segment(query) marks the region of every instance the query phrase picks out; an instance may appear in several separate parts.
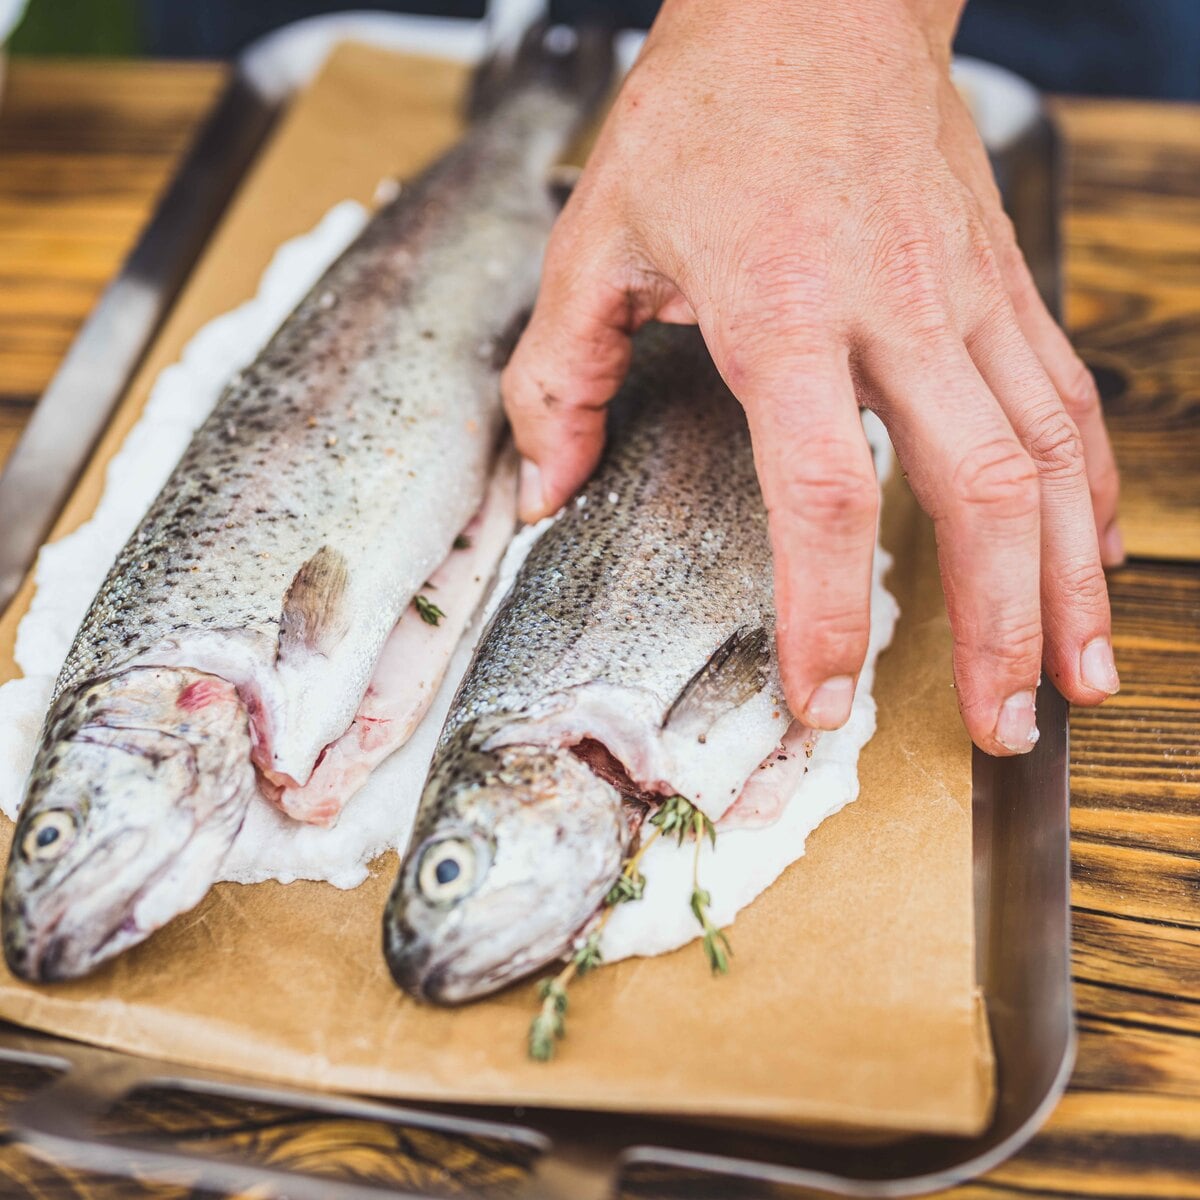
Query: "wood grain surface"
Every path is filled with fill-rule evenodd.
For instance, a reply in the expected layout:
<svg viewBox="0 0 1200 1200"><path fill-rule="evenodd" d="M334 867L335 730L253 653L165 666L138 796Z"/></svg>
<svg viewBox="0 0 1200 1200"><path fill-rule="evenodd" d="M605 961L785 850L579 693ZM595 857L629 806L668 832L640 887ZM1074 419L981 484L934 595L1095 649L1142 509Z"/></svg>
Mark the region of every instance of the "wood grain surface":
<svg viewBox="0 0 1200 1200"><path fill-rule="evenodd" d="M1200 1198L1200 565L1136 560L1112 577L1116 649L1124 690L1101 710L1073 713L1074 976L1081 1052L1070 1091L1043 1132L1023 1152L986 1177L946 1194L955 1200L1016 1200L1029 1197ZM1138 556L1200 558L1200 519L1195 498L1200 452L1200 109L1064 100L1056 106L1071 151L1066 214L1068 317L1082 353L1098 370L1124 475L1126 541ZM117 267L223 75L219 67L16 62L0 110L0 461L104 282ZM229 1100L153 1095L136 1097L110 1118L114 1130L160 1133L181 1146L237 1149L256 1160L462 1195L488 1183L501 1195L519 1179L523 1164L510 1151ZM0 1196L106 1200L200 1196L187 1186L164 1188L81 1175L31 1157L0 1133ZM638 1197L783 1195L663 1172L642 1172L625 1189ZM35 1069L6 1067L0 1075L0 1105L25 1094L45 1077Z"/></svg>
<svg viewBox="0 0 1200 1200"><path fill-rule="evenodd" d="M0 101L0 465L5 461L30 411L106 283L116 274L196 127L222 86L225 70L214 65L39 62L35 64L13 62Z"/></svg>
<svg viewBox="0 0 1200 1200"><path fill-rule="evenodd" d="M1102 394L1122 478L1121 521L1128 552L1135 556L1200 560L1200 252L1200 109L1190 105L1059 101L1054 108L1069 147L1063 229L1068 280L1065 312L1077 349L1092 368Z"/></svg>

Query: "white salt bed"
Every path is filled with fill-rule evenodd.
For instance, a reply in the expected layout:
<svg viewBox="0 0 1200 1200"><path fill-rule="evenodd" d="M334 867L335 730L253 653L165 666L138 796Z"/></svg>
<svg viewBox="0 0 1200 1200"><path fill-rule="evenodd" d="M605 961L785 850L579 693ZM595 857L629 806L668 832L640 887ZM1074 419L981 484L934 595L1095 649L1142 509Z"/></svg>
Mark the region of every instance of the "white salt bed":
<svg viewBox="0 0 1200 1200"><path fill-rule="evenodd" d="M85 610L111 564L215 402L227 377L251 362L281 322L362 227L367 214L359 204L345 202L334 207L313 230L282 245L267 268L255 298L205 325L186 346L180 360L160 374L143 413L109 466L103 496L94 516L74 533L42 549L35 572L36 594L18 632L15 658L25 676L0 687L0 810L14 820L54 682ZM254 803L222 869L221 879L242 883L311 879L351 889L367 878L367 863L386 849L405 845L439 731L486 617L499 605L527 552L552 519L518 533L503 559L495 588L452 659L448 673L426 717L408 744L378 767L332 829L298 825L263 801ZM875 730L875 706L871 691L876 657L890 640L899 609L881 583L890 561L881 549L875 558L870 649L848 725L818 738L807 772L780 819L770 826L722 831L715 853L706 843L700 857L700 881L712 894L712 917L725 925L803 853L807 836L820 822L858 796L857 756ZM618 908L604 933L606 959L668 951L699 935L688 905L692 887L693 845L680 848L663 840L651 847L642 863L647 885L643 901ZM890 468L891 449L881 425L868 414L864 421L882 480Z"/></svg>

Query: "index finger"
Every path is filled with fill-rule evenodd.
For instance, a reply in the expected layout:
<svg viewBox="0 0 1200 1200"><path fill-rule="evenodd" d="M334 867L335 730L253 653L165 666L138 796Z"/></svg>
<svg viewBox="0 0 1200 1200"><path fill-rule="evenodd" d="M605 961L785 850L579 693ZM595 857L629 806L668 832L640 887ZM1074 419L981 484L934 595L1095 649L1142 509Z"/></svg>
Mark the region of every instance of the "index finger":
<svg viewBox="0 0 1200 1200"><path fill-rule="evenodd" d="M528 324L501 376L502 395L522 462L520 505L522 519L530 523L555 511L585 482L596 466L604 444L605 408L626 375L631 357L632 320L627 292L613 285L601 259L580 249L569 229L552 235L536 304Z"/></svg>

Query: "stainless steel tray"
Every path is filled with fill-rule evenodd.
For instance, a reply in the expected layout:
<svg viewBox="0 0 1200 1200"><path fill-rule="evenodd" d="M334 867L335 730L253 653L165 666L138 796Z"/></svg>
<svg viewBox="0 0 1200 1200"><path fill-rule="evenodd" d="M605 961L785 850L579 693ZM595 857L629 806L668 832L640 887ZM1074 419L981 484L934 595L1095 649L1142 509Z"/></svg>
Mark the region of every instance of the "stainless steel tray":
<svg viewBox="0 0 1200 1200"><path fill-rule="evenodd" d="M1028 756L998 761L976 752L974 763L974 859L978 971L997 1057L998 1103L990 1126L979 1138L911 1137L881 1145L828 1142L631 1115L389 1103L282 1088L0 1028L0 1061L41 1064L57 1076L7 1115L13 1137L56 1161L101 1173L238 1191L251 1186L298 1200L358 1200L399 1194L394 1187L348 1182L177 1149L146 1138L117 1137L98 1129L98 1120L123 1097L143 1088L177 1088L497 1142L535 1163L520 1197L577 1200L610 1196L622 1172L661 1168L680 1173L695 1173L697 1190L725 1197L772 1188L772 1196L912 1196L952 1185L989 1169L1027 1142L1053 1108L1069 1078L1075 1047L1069 972L1068 724L1066 703L1047 682L1037 699L1042 740ZM79 424L80 466L227 201L286 99L286 89L269 96L241 71L236 76L136 250L77 341L0 484L0 516L23 497L15 512L26 512L36 483L41 521L14 538L0 519L0 607L14 578L19 580L72 484L73 472L46 488L29 473L65 404L87 380L87 404L67 403ZM1033 117L992 154L1010 213L1044 295L1057 312L1056 137L1037 105ZM130 294L142 297L126 324L120 314Z"/></svg>

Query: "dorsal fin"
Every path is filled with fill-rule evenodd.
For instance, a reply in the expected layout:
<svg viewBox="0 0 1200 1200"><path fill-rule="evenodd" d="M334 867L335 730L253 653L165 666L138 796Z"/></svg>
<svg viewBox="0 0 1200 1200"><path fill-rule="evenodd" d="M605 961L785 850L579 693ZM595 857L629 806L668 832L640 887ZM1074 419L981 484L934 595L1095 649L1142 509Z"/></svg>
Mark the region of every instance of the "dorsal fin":
<svg viewBox="0 0 1200 1200"><path fill-rule="evenodd" d="M344 604L349 578L348 566L342 554L326 545L300 567L285 594L281 616L278 639L277 660L297 651L327 655L343 637L348 627Z"/></svg>
<svg viewBox="0 0 1200 1200"><path fill-rule="evenodd" d="M681 691L664 718L663 727L677 733L702 735L726 712L741 705L762 689L766 682L766 670L770 655L767 631L761 626L749 631L737 630L721 645Z"/></svg>

